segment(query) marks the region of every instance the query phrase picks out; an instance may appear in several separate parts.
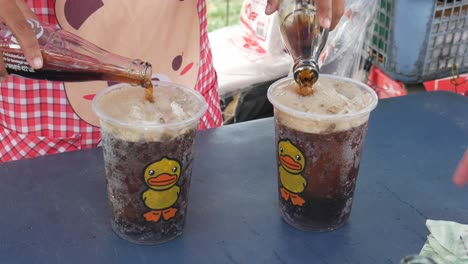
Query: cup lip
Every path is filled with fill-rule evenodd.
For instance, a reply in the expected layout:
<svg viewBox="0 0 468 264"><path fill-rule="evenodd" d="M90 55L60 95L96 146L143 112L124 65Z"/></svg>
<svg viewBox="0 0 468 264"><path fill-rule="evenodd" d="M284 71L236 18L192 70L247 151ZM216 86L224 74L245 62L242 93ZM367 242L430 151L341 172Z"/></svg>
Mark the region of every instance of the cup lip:
<svg viewBox="0 0 468 264"><path fill-rule="evenodd" d="M120 89L127 86L134 87L141 89L145 89L145 88L125 83L121 83L110 86L104 89L97 93L92 102L92 108L100 120L115 124L119 126L133 128L137 125L146 128L144 129L164 128L180 126L186 125L194 122L201 118L205 113L207 111L208 105L205 99L199 92L189 88L181 84L173 82L161 81L157 81L153 80L152 83L154 87L161 86L176 87L185 91L193 95L201 104L200 110L190 117L190 118L180 121L162 124L133 123L124 122L115 118L111 117L105 113L98 107L98 103L101 98L105 95L115 90Z"/></svg>
<svg viewBox="0 0 468 264"><path fill-rule="evenodd" d="M285 77L278 80L269 86L267 93L268 100L271 102L274 107L284 112L293 114L298 117L309 119L320 119L318 120L328 119L329 120L356 117L370 113L371 111L375 109L378 103L378 97L375 91L367 85L363 83L350 78L335 75L327 74L320 74L320 77L325 77L338 80L349 82L362 88L372 96L372 102L366 107L356 112L343 114L324 114L304 112L284 105L278 102L278 100L273 97L272 92L273 88L283 83L287 82L294 81L292 77Z"/></svg>

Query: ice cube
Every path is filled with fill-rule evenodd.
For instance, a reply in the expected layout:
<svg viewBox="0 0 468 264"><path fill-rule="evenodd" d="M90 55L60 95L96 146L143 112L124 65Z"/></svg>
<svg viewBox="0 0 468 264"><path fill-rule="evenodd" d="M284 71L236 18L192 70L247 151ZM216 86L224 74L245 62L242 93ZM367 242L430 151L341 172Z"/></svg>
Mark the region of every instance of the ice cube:
<svg viewBox="0 0 468 264"><path fill-rule="evenodd" d="M129 107L129 111L127 117L128 115L128 121L143 120L144 118L144 112L141 105L133 105Z"/></svg>
<svg viewBox="0 0 468 264"><path fill-rule="evenodd" d="M188 118L187 114L182 107L181 105L176 102L175 101L171 103L171 107L174 118L178 121L184 120L184 119Z"/></svg>

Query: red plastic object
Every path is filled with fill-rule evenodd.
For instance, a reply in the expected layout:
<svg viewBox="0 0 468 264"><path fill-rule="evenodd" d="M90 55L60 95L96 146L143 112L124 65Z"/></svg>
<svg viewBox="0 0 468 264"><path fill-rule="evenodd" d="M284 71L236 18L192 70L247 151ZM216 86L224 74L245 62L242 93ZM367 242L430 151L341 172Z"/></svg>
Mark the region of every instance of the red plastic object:
<svg viewBox="0 0 468 264"><path fill-rule="evenodd" d="M450 77L424 82L423 84L427 92L428 91L449 91L461 94L461 95L468 96L468 74L463 74L456 77Z"/></svg>
<svg viewBox="0 0 468 264"><path fill-rule="evenodd" d="M396 81L391 78L376 66L372 66L368 76L368 84L377 94L379 99L402 96L407 95L407 91L406 90L403 83Z"/></svg>

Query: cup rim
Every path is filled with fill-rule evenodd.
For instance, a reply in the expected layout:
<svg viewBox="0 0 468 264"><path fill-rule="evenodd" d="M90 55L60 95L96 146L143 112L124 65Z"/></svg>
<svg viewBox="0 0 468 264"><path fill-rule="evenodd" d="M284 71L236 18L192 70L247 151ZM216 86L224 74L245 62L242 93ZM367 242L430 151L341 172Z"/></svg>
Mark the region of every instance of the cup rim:
<svg viewBox="0 0 468 264"><path fill-rule="evenodd" d="M115 118L111 117L105 113L98 107L98 103L101 98L105 95L116 90L129 86L133 85L125 83L121 83L114 85L110 86L104 89L97 93L92 102L92 108L100 120L115 124L119 126L133 128L137 125L138 126L145 127L145 129L164 128L172 127L181 126L194 122L201 118L205 113L207 111L208 105L205 99L199 92L192 89L188 88L184 85L173 82L161 81L157 81L153 80L152 83L154 87L161 86L176 87L188 93L193 95L201 104L199 111L187 119L175 122L160 124L134 123L130 123L119 120ZM146 89L142 87L132 86L141 89Z"/></svg>
<svg viewBox="0 0 468 264"><path fill-rule="evenodd" d="M331 120L335 119L352 118L367 114L376 108L378 101L378 97L375 91L367 85L363 83L350 78L335 75L327 74L320 74L320 77L325 77L333 79L352 83L363 89L370 94L373 100L368 106L356 112L343 114L324 114L304 112L284 105L279 102L272 94L273 89L283 83L287 82L294 81L292 77L285 77L278 80L271 84L267 91L267 95L268 99L272 104L276 108L277 108L283 112L289 113L295 116L308 119L317 119L322 120L326 119Z"/></svg>

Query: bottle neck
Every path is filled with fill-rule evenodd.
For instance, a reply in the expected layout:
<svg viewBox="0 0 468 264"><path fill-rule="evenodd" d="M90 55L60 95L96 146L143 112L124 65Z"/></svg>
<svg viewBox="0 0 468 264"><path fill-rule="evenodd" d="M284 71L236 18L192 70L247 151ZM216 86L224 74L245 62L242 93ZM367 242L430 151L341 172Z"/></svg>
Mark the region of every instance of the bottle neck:
<svg viewBox="0 0 468 264"><path fill-rule="evenodd" d="M299 59L295 61L293 68L293 72L294 80L300 85L304 87L311 87L318 80L319 76L319 68L317 63L313 60L305 60Z"/></svg>
<svg viewBox="0 0 468 264"><path fill-rule="evenodd" d="M130 61L130 64L127 69L127 75L128 79L123 81L125 81L132 84L139 85L143 87L147 86L148 82L151 82L152 68L151 64L147 62L142 61L138 59L137 59Z"/></svg>
<svg viewBox="0 0 468 264"><path fill-rule="evenodd" d="M317 64L322 51L328 39L328 30L321 27L318 21L316 9L314 0L282 0L278 10L281 36L286 48L292 57L294 61L293 71L296 82L300 85L312 86L317 81L319 74L319 68Z"/></svg>

